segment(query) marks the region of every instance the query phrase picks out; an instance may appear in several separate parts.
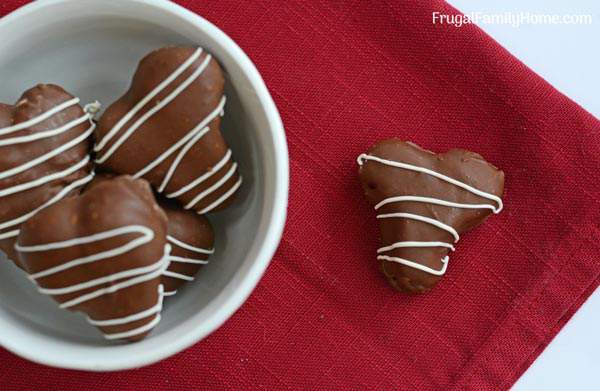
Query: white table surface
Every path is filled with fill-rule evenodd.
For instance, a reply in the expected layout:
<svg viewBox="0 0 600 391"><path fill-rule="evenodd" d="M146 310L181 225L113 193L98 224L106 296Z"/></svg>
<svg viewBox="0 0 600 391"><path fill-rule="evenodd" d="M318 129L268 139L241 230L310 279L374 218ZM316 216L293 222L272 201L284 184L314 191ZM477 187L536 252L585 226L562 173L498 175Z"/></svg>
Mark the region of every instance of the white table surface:
<svg viewBox="0 0 600 391"><path fill-rule="evenodd" d="M524 25L520 27L505 25L478 24L491 36L518 58L562 92L600 119L600 0L448 0L449 3L464 13L477 12L487 13L522 12L549 14L592 14L592 25ZM586 302L514 386L515 391L600 390L600 288Z"/></svg>

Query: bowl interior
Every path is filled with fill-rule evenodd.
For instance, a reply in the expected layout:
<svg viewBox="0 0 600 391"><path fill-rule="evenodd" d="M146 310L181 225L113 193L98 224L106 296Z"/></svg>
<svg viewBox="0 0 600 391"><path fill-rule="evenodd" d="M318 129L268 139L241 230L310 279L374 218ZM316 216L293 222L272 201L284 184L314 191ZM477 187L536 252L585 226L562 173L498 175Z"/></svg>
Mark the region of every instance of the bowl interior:
<svg viewBox="0 0 600 391"><path fill-rule="evenodd" d="M0 260L0 327L5 338L0 337L0 343L12 350L9 339L17 338L22 345L17 352L33 360L52 365L99 370L131 367L154 361L175 352L210 332L227 317L215 315L232 304L232 296L243 301L253 287L243 286L248 274L260 274L266 265L256 268L256 259L267 239L271 215L282 211L274 211L275 175L276 159L268 113L258 98L260 94L235 52L214 35L213 26L199 26L199 20L183 17L181 8L171 12L173 6L160 1L124 1L78 0L74 1L47 1L45 6L0 23L0 54L1 102L15 103L23 91L39 83L54 83L62 86L85 103L98 100L106 107L126 90L138 62L149 51L167 45L199 45L212 52L222 65L227 75L226 93L228 98L222 130L240 166L244 181L235 205L226 211L208 216L216 230L216 253L194 282L181 289L176 297L167 298L162 321L149 338L139 343L130 345L108 343L95 328L87 324L82 315L60 310L52 300L38 293L20 270L4 260ZM117 362L115 356L145 354L141 360Z"/></svg>

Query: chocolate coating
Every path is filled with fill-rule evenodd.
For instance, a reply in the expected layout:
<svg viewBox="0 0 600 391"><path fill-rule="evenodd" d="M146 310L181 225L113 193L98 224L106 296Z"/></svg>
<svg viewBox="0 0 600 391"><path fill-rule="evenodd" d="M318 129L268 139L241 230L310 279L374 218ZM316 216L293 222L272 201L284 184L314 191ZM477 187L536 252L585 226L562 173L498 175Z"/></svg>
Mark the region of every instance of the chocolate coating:
<svg viewBox="0 0 600 391"><path fill-rule="evenodd" d="M108 159L102 163L103 167L115 172L134 175L187 135L218 108L224 91L224 76L219 64L212 58L199 76L179 93L171 102L146 119ZM101 118L96 133L97 142L104 139L126 114L193 56L197 49L190 47L167 47L151 52L140 62L128 91L108 108ZM210 130L203 136L184 154L163 193L168 194L179 190L207 172L221 161L228 151L228 147L220 132L221 116L217 115L208 125ZM198 59L135 114L98 153L101 158L133 124L162 102L188 79L203 63L209 54L203 51ZM189 203L198 195L215 185L230 172L234 163L231 159L206 180L176 198L183 206ZM237 170L214 191L190 207L202 213L235 186L239 178ZM143 176L158 190L161 184L179 153L175 152ZM213 210L218 210L227 206L234 199L233 194Z"/></svg>
<svg viewBox="0 0 600 391"><path fill-rule="evenodd" d="M197 248L208 250L212 250L214 243L214 232L210 223L207 218L192 211L183 210L177 202L163 198L159 194L157 198L159 206L165 211L168 221L168 235L184 243ZM168 241L171 247L171 256L186 258L194 261L208 261L210 254L201 253L187 249L172 241ZM179 262L172 260L167 270L176 273L193 278L203 266L203 264ZM169 295L174 293L187 281L180 278L168 276L163 276L162 280L164 287L164 291ZM91 183L87 186L86 191L91 189L101 183L112 180L117 174L105 172L97 175Z"/></svg>
<svg viewBox="0 0 600 391"><path fill-rule="evenodd" d="M479 154L461 149L453 149L441 154L436 154L423 149L412 143L394 139L380 142L369 150L367 154L390 160L397 161L427 168L499 197L502 195L504 186L504 173L483 159ZM464 204L490 204L489 200L427 174L393 167L372 161L366 161L359 167L359 177L363 187L365 196L373 206L390 197L401 196L414 196L431 197ZM379 209L377 213L409 213L432 218L452 227L460 234L473 228L482 223L493 211L486 209L468 209L410 201L385 204ZM381 239L383 246L402 241L435 241L453 243L453 237L450 233L425 222L401 218L379 219ZM442 277L398 263L382 260L381 269L391 285L398 290L411 293L421 293L431 289ZM408 259L436 270L442 269L442 260L450 250L444 247L407 247L391 249L387 255Z"/></svg>
<svg viewBox="0 0 600 391"><path fill-rule="evenodd" d="M89 164L69 175L29 189L0 197L0 224L27 214L49 201L68 185L88 175L92 169ZM28 121L67 101L74 97L59 86L41 84L26 91L14 106L0 103L0 129ZM84 133L90 128L90 122L86 121L60 134L27 142L0 145L0 173L20 166L60 147ZM0 179L0 191L45 177L51 174L66 170L81 161L90 153L91 137L48 160L15 175ZM42 132L58 128L85 115L80 104L75 104L36 124L18 131L0 135L0 142L25 136L38 134ZM14 249L16 236L0 240L0 248L19 266L18 257ZM19 224L0 229L0 234L19 229ZM79 193L79 189L73 189L66 197Z"/></svg>
<svg viewBox="0 0 600 391"><path fill-rule="evenodd" d="M186 244L199 248L208 250L213 249L214 241L214 233L211 224L205 217L190 211L186 211L180 208L177 204L167 201L162 201L159 203L165 212L168 218L168 235ZM187 276L194 277L201 268L202 264L197 264L177 262L172 260L167 271L173 272ZM181 246L176 243L170 242L172 248L171 255L196 260L208 260L209 255L192 251ZM186 281L181 279L168 276L163 276L163 283L165 287L165 292L171 292L175 291L183 285Z"/></svg>
<svg viewBox="0 0 600 391"><path fill-rule="evenodd" d="M163 257L166 243L167 223L166 215L156 203L150 187L145 180L135 180L127 176L122 176L113 179L102 181L88 188L82 195L65 199L43 210L23 224L18 240L19 246L30 246L63 241L87 236L122 227L136 225L147 227L155 233L152 240L123 254L73 267L63 271L36 279L37 284L44 288L61 288L111 275L120 272L155 264ZM119 318L141 312L156 305L160 299L159 294L160 274L153 279L89 300L70 308L70 310L83 312L93 319L100 320ZM69 246L65 248L35 252L20 252L23 268L30 274L38 273L63 264L71 260L114 249L141 236L137 233L129 233L99 241ZM156 317L152 315L133 322L119 325L98 327L106 334L120 333L138 328L150 323ZM83 294L114 285L128 279L124 278L72 293L52 296L58 303L64 303ZM126 339L133 341L141 339L147 335L149 331Z"/></svg>

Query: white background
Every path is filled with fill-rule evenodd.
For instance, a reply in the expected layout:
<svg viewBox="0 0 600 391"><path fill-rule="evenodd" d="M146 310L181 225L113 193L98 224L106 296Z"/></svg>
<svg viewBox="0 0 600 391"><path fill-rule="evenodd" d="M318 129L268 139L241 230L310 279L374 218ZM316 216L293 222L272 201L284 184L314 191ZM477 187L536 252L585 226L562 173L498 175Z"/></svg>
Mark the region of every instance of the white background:
<svg viewBox="0 0 600 391"><path fill-rule="evenodd" d="M525 12L548 14L592 14L593 21L591 25L525 25L518 27L507 25L479 25L489 34L508 50L551 84L600 119L600 0L448 0L449 3L463 12L501 13L509 11L518 13ZM513 389L518 391L600 390L600 290L597 290L581 308L515 385Z"/></svg>

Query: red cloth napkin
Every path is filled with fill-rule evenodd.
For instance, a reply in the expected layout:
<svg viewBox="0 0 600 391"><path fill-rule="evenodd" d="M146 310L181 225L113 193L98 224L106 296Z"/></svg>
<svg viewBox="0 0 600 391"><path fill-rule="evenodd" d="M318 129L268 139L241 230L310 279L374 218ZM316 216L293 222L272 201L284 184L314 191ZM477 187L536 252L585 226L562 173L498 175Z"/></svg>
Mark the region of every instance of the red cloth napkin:
<svg viewBox="0 0 600 391"><path fill-rule="evenodd" d="M52 369L30 363L1 350L0 355L0 389L101 389L137 390L188 389L234 390L265 389L476 390L509 388L599 283L600 203L600 122L554 89L474 26L455 27L432 24L432 11L457 12L441 1L366 2L362 1L249 2L188 0L179 2L216 24L240 44L260 69L281 112L288 137L291 162L290 214L281 246L261 283L243 308L218 331L189 350L152 367L115 374L98 374ZM378 140L390 137L408 139L439 153L455 146L475 150L506 172L505 210L462 239L443 280L433 292L420 296L404 296L390 289L378 271L375 255L379 237L374 213L364 200L357 178L355 158ZM5 14L25 1L5 0L0 7Z"/></svg>

